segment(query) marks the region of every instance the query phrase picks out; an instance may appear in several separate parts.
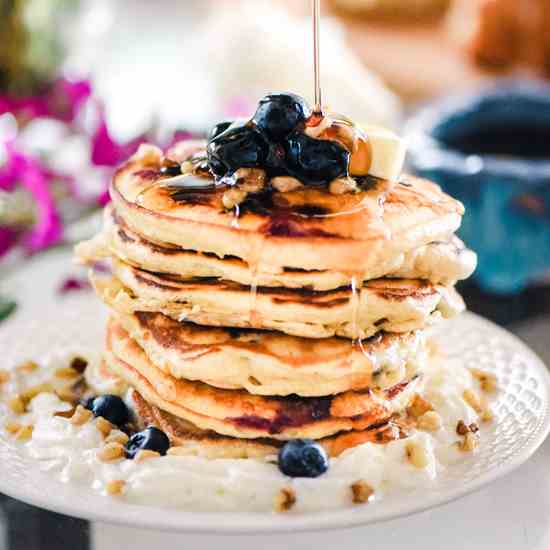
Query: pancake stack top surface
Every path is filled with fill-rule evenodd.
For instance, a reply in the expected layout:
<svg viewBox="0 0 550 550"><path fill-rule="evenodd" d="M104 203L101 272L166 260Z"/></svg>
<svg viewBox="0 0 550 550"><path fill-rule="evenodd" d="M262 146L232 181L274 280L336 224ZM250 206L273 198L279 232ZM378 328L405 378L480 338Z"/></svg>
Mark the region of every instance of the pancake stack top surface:
<svg viewBox="0 0 550 550"><path fill-rule="evenodd" d="M112 203L106 210L103 232L77 248L78 257L89 263L109 257L113 266L110 275L91 274L96 292L111 309L103 366L104 377L117 376L133 389L135 409L143 425L152 424L168 433L172 444L206 456L244 457L270 455L291 438L317 439L331 456L366 441L381 443L408 435L403 413L421 387L427 356L424 329L463 310L463 302L454 289L455 282L471 275L477 259L454 234L460 225L463 207L433 183L401 174L405 147L395 135L377 128L359 128L343 116L313 114L302 99L291 94L272 94L262 100L252 120L219 123L205 142L183 141L165 151L145 145L116 173L111 186Z"/></svg>

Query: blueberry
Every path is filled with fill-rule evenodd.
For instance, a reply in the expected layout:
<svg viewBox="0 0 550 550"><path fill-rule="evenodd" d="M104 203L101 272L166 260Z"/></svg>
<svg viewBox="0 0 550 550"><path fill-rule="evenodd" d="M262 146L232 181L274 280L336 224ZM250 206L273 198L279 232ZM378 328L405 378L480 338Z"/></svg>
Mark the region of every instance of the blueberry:
<svg viewBox="0 0 550 550"><path fill-rule="evenodd" d="M162 455L165 455L170 446L170 442L166 434L161 430L155 427L149 427L144 430L133 435L125 445L126 458L133 459L140 450L148 450L155 451Z"/></svg>
<svg viewBox="0 0 550 550"><path fill-rule="evenodd" d="M213 128L212 128L208 136L208 141L212 140L225 131L232 125L234 121L228 120L217 123Z"/></svg>
<svg viewBox="0 0 550 550"><path fill-rule="evenodd" d="M321 445L310 439L298 439L287 442L281 449L278 456L278 466L282 473L291 477L303 477L314 478L320 476L328 470L329 464L327 454Z"/></svg>
<svg viewBox="0 0 550 550"><path fill-rule="evenodd" d="M116 426L121 426L125 424L129 421L129 412L127 407L123 400L118 396L109 394L97 397L92 401L91 409L95 417L101 416Z"/></svg>
<svg viewBox="0 0 550 550"><path fill-rule="evenodd" d="M297 95L285 93L276 93L265 96L260 102L253 119L254 123L272 140L279 141L283 139L300 126L304 125L307 118L311 115L311 111L305 100Z"/></svg>
<svg viewBox="0 0 550 550"><path fill-rule="evenodd" d="M335 141L329 140L315 139L301 133L296 133L289 138L286 144L286 162L289 173L304 183L319 184L327 184L338 177L347 175L349 164L350 153L345 148Z"/></svg>
<svg viewBox="0 0 550 550"><path fill-rule="evenodd" d="M80 403L84 408L89 410L92 411L93 403L96 397L94 396L86 398L85 398L80 401Z"/></svg>
<svg viewBox="0 0 550 550"><path fill-rule="evenodd" d="M218 176L234 173L237 169L246 167L251 168L264 166L266 160L269 152L269 145L263 135L255 128L249 125L241 126L233 125L213 139L209 141L207 148L208 160L211 169L214 174Z"/></svg>

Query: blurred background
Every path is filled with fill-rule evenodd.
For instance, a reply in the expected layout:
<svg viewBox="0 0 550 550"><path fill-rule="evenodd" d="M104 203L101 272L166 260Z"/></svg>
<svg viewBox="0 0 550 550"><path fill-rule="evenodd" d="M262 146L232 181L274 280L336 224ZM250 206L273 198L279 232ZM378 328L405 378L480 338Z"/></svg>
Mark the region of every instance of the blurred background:
<svg viewBox="0 0 550 550"><path fill-rule="evenodd" d="M106 190L112 170L147 139L164 146L177 139L201 135L220 117L248 115L259 97L271 90L291 90L311 97L313 88L309 0L0 0L0 270L4 271L31 254L79 238L92 228L93 213L108 201ZM381 124L405 133L410 143L409 170L434 179L466 204L467 212L461 236L479 253L480 261L471 295L474 309L482 291L505 301L537 286L537 308L547 306L546 281L550 266L549 196L550 162L550 94L545 79L550 78L550 0L323 0L322 79L325 103L359 121ZM515 299L514 315L526 314Z"/></svg>
<svg viewBox="0 0 550 550"><path fill-rule="evenodd" d="M3 291L2 280L53 248L66 247L96 231L101 209L108 201L107 186L113 170L145 140L165 146L176 140L203 135L218 118L250 115L258 98L271 90L291 90L312 99L313 85L311 25L307 0L0 0L0 323L18 307L23 297ZM546 336L550 327L550 83L550 0L324 0L321 57L324 103L358 121L385 125L405 135L409 142L408 170L435 180L465 203L467 210L460 236L480 254L477 275L461 289L471 309L512 329L548 360L550 351ZM41 529L60 528L47 514L6 500L2 509L7 518L21 516ZM21 524L9 522L3 538L31 536L21 548L58 548L44 545L60 535L35 536ZM73 548L80 548L89 533L77 520L65 523L63 541L75 536ZM87 291L86 281L68 268L67 278L59 282L60 292Z"/></svg>

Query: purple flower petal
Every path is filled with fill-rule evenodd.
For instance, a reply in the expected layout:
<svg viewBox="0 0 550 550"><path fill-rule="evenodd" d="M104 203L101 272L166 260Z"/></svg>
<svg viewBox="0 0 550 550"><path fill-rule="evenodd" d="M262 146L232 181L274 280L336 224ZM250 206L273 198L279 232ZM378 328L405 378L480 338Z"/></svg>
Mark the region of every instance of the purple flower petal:
<svg viewBox="0 0 550 550"><path fill-rule="evenodd" d="M78 112L85 102L91 95L91 86L90 82L85 80L73 81L66 79L59 79L52 87L48 95L47 100L51 115L65 122L72 122L75 118Z"/></svg>
<svg viewBox="0 0 550 550"><path fill-rule="evenodd" d="M140 144L144 143L146 140L142 137L137 138L126 144L119 144L114 141L109 132L105 121L103 118L93 138L92 153L92 160L93 164L101 166L109 166L113 167L119 165L136 151Z"/></svg>
<svg viewBox="0 0 550 550"><path fill-rule="evenodd" d="M4 255L15 245L17 237L17 232L11 229L6 227L0 226L0 259Z"/></svg>
<svg viewBox="0 0 550 550"><path fill-rule="evenodd" d="M0 114L11 111L18 119L27 120L39 117L52 117L67 122L72 122L76 116L79 110L91 94L91 85L87 80L77 81L72 81L65 79L58 79L45 94L38 96L33 96L22 98L16 98L4 95L0 96Z"/></svg>
<svg viewBox="0 0 550 550"><path fill-rule="evenodd" d="M63 280L58 289L58 294L63 295L77 291L82 291L91 289L91 285L87 279L71 276Z"/></svg>
<svg viewBox="0 0 550 550"><path fill-rule="evenodd" d="M107 205L111 200L110 194L108 189L106 189L98 198L97 202L100 207L103 207Z"/></svg>

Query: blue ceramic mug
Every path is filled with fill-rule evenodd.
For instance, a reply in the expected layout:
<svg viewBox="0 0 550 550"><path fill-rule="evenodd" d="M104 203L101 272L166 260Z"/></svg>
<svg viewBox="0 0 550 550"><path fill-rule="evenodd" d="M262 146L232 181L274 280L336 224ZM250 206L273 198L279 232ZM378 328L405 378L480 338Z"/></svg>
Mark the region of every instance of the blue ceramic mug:
<svg viewBox="0 0 550 550"><path fill-rule="evenodd" d="M461 238L478 253L479 264L475 276L479 284L486 290L499 293L515 293L550 268L550 86L536 81L503 81L493 88L473 94L453 97L430 104L414 114L407 124L406 133L409 144L409 163L414 172L435 181L465 205L466 213L460 233Z"/></svg>

